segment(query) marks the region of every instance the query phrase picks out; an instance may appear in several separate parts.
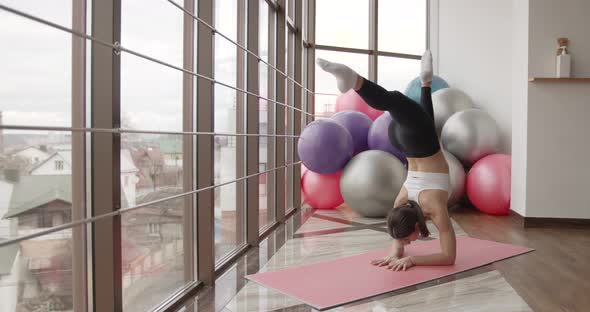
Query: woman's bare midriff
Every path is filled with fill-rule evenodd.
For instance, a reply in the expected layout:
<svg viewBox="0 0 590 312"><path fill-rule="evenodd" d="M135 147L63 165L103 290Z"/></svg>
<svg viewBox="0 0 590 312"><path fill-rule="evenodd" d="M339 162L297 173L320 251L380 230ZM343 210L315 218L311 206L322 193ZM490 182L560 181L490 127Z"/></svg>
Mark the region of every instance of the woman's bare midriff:
<svg viewBox="0 0 590 312"><path fill-rule="evenodd" d="M431 156L419 158L407 158L408 162L408 170L413 171L423 172L442 173L449 173L448 165L443 153L441 149L437 153Z"/></svg>

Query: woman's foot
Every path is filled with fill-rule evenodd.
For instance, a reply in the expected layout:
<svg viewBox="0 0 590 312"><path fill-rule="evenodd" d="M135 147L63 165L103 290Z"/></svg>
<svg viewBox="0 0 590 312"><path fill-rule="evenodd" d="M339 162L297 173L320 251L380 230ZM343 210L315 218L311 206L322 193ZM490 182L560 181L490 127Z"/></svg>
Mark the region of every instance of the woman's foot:
<svg viewBox="0 0 590 312"><path fill-rule="evenodd" d="M335 77L337 81L337 85L340 92L344 93L351 89L355 89L356 90L359 83L360 77L357 73L345 65L337 63L333 63L318 57L317 62L318 66Z"/></svg>
<svg viewBox="0 0 590 312"><path fill-rule="evenodd" d="M430 50L426 50L422 57L421 62L421 69L420 76L419 76L423 87L430 87L432 83L433 75L433 66L432 61L433 63L432 56Z"/></svg>

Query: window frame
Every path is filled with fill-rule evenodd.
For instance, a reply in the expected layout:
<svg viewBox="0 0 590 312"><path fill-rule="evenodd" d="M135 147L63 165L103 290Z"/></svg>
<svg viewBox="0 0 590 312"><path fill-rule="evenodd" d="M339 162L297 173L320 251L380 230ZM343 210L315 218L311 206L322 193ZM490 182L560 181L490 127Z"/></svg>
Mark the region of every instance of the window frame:
<svg viewBox="0 0 590 312"><path fill-rule="evenodd" d="M128 176L121 180L121 139L120 54L131 51L117 48L121 37L121 0L90 1L86 0L72 0L72 80L72 128L59 131L72 131L72 222L83 222L77 226L72 225L73 309L77 311L106 310L120 311L123 305L121 202L122 187L129 183ZM301 1L289 1L290 8L286 10L286 0L265 0L269 7L269 44L268 97L291 107L269 103L268 118L268 154L266 168L260 168L258 162L259 123L256 117L260 113L258 105L247 105L244 131L249 135L245 147L250 154L238 154L238 158L245 158L243 170L238 170L237 177L269 170L267 174L269 209L275 209L275 220L258 230L259 193L257 188L249 187L238 200L247 213L247 244L238 247L221 263L215 263L212 251L214 246L213 191L205 191L184 196L184 250L185 286L172 293L158 306L154 307L154 311L172 311L201 285L211 285L249 246L255 246L294 212L300 208L299 171L294 137L287 138L284 134L299 135L302 125L301 119L302 97L307 101L312 95L297 85L304 82L302 66L308 65L309 59L303 60L302 48L309 49L303 42L303 21L308 21ZM179 9L184 10L183 29L183 102L182 116L184 132L213 132L214 97L211 82L197 78L191 72L208 77L215 77L212 65L214 31L196 20L194 14L210 25L214 24L214 0L185 0ZM183 191L188 192L211 186L213 178L212 135L192 136L183 135ZM248 42L257 42L259 29L252 32L245 20L237 25L239 34L248 31ZM239 14L244 15L252 9L250 0L235 0L241 2ZM147 233L163 231L161 224L147 224ZM290 192L292 196L290 206L292 211L285 213L285 195ZM259 94L258 86L246 83L249 92ZM64 170L64 160L57 160L54 165L56 170ZM110 216L98 222L86 218ZM53 216L47 215L43 222L53 222ZM248 179L258 186L258 176ZM282 187L286 177L290 189ZM229 135L234 140L245 137ZM257 58L249 55L245 59L251 60ZM258 98L254 96L248 96L248 101ZM305 121L311 121L312 117L306 116ZM255 55L258 49L250 49ZM85 38L80 33L91 37Z"/></svg>
<svg viewBox="0 0 590 312"><path fill-rule="evenodd" d="M378 65L378 57L381 56L408 59L420 60L421 55L383 51L378 49L378 26L379 0L369 0L369 49L350 48L337 46L317 44L313 39L305 43L310 46L315 50L321 50L352 53L365 54L369 59L369 67L368 69L369 75L368 79L375 82L378 81L378 75L377 71ZM431 29L430 16L431 6L435 0L422 0L426 2L426 12L424 12L426 16L426 32L425 37L426 45L426 49L430 49L430 37ZM313 28L309 30L314 32L314 39L315 37L315 24ZM311 0L315 6L317 0Z"/></svg>

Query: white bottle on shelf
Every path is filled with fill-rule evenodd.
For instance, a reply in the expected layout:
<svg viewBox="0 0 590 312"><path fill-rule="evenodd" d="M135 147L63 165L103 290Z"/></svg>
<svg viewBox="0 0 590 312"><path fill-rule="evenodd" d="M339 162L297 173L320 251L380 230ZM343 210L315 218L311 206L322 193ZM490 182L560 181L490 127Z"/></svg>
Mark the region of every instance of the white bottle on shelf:
<svg viewBox="0 0 590 312"><path fill-rule="evenodd" d="M569 78L571 75L571 55L566 53L566 48L567 47L563 46L559 48L562 50L560 54L556 56L556 77L559 78Z"/></svg>

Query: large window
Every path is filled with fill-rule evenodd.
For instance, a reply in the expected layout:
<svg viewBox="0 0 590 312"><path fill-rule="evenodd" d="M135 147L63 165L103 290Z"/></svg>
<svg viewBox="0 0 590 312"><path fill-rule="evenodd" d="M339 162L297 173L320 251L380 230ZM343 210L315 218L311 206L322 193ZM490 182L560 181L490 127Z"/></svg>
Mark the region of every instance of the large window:
<svg viewBox="0 0 590 312"><path fill-rule="evenodd" d="M399 53L421 55L426 47L426 33L427 19L426 10L427 0L412 1L402 0L387 0L378 2L378 41L379 45L378 50Z"/></svg>
<svg viewBox="0 0 590 312"><path fill-rule="evenodd" d="M4 44L0 51L0 125L72 127L72 39L71 35L4 11L0 10L0 39ZM46 130L14 130L0 129L0 242L38 233L52 227L59 226L72 221L72 133ZM71 228L0 247L0 300L3 312L23 311L24 306L34 311L49 306L63 310L73 310L74 283L72 257L74 241ZM15 9L33 14L68 28L72 28L72 2L68 0L53 1L49 3L30 0L8 0L1 3Z"/></svg>
<svg viewBox="0 0 590 312"><path fill-rule="evenodd" d="M369 9L369 0L316 0L316 43L322 45L365 49L369 49L369 18L370 14ZM379 1L386 2L391 0Z"/></svg>
<svg viewBox="0 0 590 312"><path fill-rule="evenodd" d="M0 300L3 311L148 311L165 306L203 283L211 284L248 244L254 244L299 206L296 149L301 121L295 111L307 107L307 93L298 85L307 72L301 33L309 5L300 1L194 0L99 0L57 0L53 1L3 0L0 10L0 39L11 47L0 50L0 261ZM252 90L247 77L258 76L258 89ZM258 41L255 53L243 50ZM247 10L257 3L257 18Z"/></svg>
<svg viewBox="0 0 590 312"><path fill-rule="evenodd" d="M262 60L259 63L259 86L260 96L275 100L275 81L276 73L273 67L275 63L275 56L276 54L274 45L276 41L272 35L276 33L276 13L265 0L259 0L259 54ZM262 173L258 178L259 182L259 229L262 230L268 225L272 224L276 219L276 212L274 198L274 189L273 189L275 174L274 172ZM265 135L274 134L274 115L276 103L264 99L260 99L259 104L259 133ZM259 138L259 172L263 172L275 167L274 154L275 141L273 137L267 136L263 136Z"/></svg>
<svg viewBox="0 0 590 312"><path fill-rule="evenodd" d="M155 306L186 283L183 275L185 270L183 240L184 201L180 198L160 202L123 214L121 220L123 311L145 311ZM127 53L121 53L121 128L130 130L183 131L183 74L179 71ZM125 209L183 193L183 135L149 134L131 134L120 135L121 206ZM179 67L183 67L183 12L169 3L157 0L121 0L121 45Z"/></svg>
<svg viewBox="0 0 590 312"><path fill-rule="evenodd" d="M388 90L404 90L407 84L419 74L419 58L427 46L427 0L412 1L394 0L375 1L378 5L372 6L368 0L356 1L316 0L316 57L348 65L364 77L378 83ZM339 93L334 78L316 66L315 84L316 94L315 111L319 118L331 116L335 111L336 98ZM378 44L374 44L371 38L376 38Z"/></svg>
<svg viewBox="0 0 590 312"><path fill-rule="evenodd" d="M239 190L241 183L234 183L220 187L215 190L215 259L218 260L222 258L235 248L243 245L245 241L243 205ZM217 84L214 90L214 132L219 133L244 133L244 127L240 125L240 119L244 119L243 108L238 107L238 97L244 97L243 93L229 87ZM215 136L214 143L214 153L215 185L237 179L243 171L243 162L244 154L237 141L243 139L233 136ZM239 75L242 71L243 63L238 60L242 54L233 42L216 34L215 39L214 71L215 79L233 87L238 87ZM234 42L238 40L238 14L239 0L227 0L223 1L215 1L215 23L216 28Z"/></svg>

